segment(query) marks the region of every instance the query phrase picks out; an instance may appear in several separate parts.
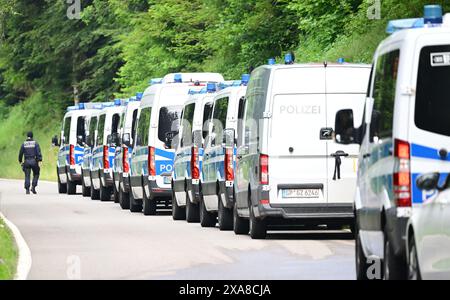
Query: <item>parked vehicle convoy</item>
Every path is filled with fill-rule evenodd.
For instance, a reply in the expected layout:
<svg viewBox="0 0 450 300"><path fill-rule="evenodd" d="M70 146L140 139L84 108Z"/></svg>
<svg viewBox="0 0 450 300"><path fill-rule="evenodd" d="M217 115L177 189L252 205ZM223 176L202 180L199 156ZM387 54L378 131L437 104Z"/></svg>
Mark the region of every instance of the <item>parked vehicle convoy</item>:
<svg viewBox="0 0 450 300"><path fill-rule="evenodd" d="M113 179L113 168L116 145L112 141L112 136L118 134L121 120L125 107L121 99L117 99L113 102L103 104L103 109L98 116L97 135L95 143L92 152L92 162L90 171L91 181L91 198L94 200L109 201L111 200L112 190L114 184Z"/></svg>
<svg viewBox="0 0 450 300"><path fill-rule="evenodd" d="M201 90L189 90L189 99L185 103L182 111L174 164L172 184L172 215L174 220L180 220L185 219L190 223L199 221L199 204L201 196L200 192L204 141L208 132L207 123L212 112L213 99L217 88L217 83L210 83Z"/></svg>
<svg viewBox="0 0 450 300"><path fill-rule="evenodd" d="M115 144L120 146L116 147L114 162L114 196L115 202L119 202L122 209L129 209L129 201L130 183L129 176L133 141L136 131L136 123L139 111L140 103L144 93L138 93L135 97L129 98L123 118L121 120L121 128L119 134L113 135L112 139Z"/></svg>
<svg viewBox="0 0 450 300"><path fill-rule="evenodd" d="M268 227L274 229L289 225L318 225L325 224L332 228L339 228L344 225L353 225L354 218L352 201L356 180L358 145L340 145L333 141L333 128L336 112L343 109L347 113L335 126L342 126L353 116L357 119L362 118L364 102L371 66L359 64L293 64L291 55L286 55L285 65L268 65L259 67L253 71L246 93L246 107L243 121L242 132L238 132L238 144L235 177L234 183L236 196L234 215L234 231L238 234L247 234L249 230L252 238L265 238Z"/></svg>
<svg viewBox="0 0 450 300"><path fill-rule="evenodd" d="M250 75L243 75L241 81L238 81L218 92L214 99L208 135L205 144L205 148L203 161L201 191L202 195L200 205L200 222L203 227L214 227L218 221L220 230L233 230L233 217L234 197L235 193L234 188L235 154L237 133L242 125L242 121L245 110L245 96Z"/></svg>
<svg viewBox="0 0 450 300"><path fill-rule="evenodd" d="M172 194L171 186L174 156L172 141L178 130L180 114L184 103L188 97L188 90L197 88L202 89L201 85L211 80L221 82L224 78L219 74L211 73L181 73L166 76L162 84L151 85L145 92L141 103L135 140L132 154L131 171L130 211L135 212L143 211L145 215L152 215L156 214L158 201L164 203L166 207L170 205Z"/></svg>
<svg viewBox="0 0 450 300"><path fill-rule="evenodd" d="M63 119L61 130L60 139L55 136L52 141L52 145L59 146L57 165L58 192L72 195L76 194L76 186L82 183L82 177L81 166L83 162L84 150L86 139L86 120L90 118L91 115L95 114L98 107L91 104L82 103L76 106L69 107Z"/></svg>
<svg viewBox="0 0 450 300"><path fill-rule="evenodd" d="M450 169L449 157L450 143L449 103L450 89L448 82L450 75L450 25L442 25L442 7L433 5L425 7L425 17L420 19L397 20L389 23L388 32L393 34L379 45L374 58L374 65L365 110L364 125L358 128L344 127L340 133L342 141L350 141L361 144L359 168L355 201L357 223L356 248L356 266L358 279L368 279L369 257L377 257L383 261L383 278L388 279L401 279L412 278L448 278L450 246L448 236L448 207L445 203L447 192L436 197L437 190L445 190ZM440 176L427 174L438 172Z"/></svg>

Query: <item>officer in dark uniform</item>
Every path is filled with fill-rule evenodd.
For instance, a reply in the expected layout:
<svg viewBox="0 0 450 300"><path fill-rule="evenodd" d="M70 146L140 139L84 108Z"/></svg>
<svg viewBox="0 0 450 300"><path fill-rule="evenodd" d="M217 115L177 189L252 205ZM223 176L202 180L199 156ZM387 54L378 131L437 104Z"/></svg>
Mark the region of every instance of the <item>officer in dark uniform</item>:
<svg viewBox="0 0 450 300"><path fill-rule="evenodd" d="M27 139L22 145L19 154L19 161L25 174L25 186L26 194L30 194L30 182L31 170L33 173L33 178L31 190L33 194L37 194L36 190L40 173L40 165L42 161L42 156L39 144L33 140L33 133L28 131L27 135Z"/></svg>

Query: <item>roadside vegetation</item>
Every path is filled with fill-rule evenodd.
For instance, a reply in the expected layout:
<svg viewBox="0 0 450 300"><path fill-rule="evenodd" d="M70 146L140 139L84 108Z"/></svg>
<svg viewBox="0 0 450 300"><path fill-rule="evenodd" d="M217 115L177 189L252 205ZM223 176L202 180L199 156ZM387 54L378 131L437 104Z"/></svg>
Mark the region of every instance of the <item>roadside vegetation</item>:
<svg viewBox="0 0 450 300"><path fill-rule="evenodd" d="M382 0L379 14L376 10L375 0L193 0L189 1L169 0L82 0L81 19L68 19L67 12L69 6L65 1L29 0L0 0L0 154L0 177L19 178L23 176L17 161L18 150L26 131L33 130L42 148L44 156L43 179L55 180L55 150L50 147L50 138L59 132L60 123L65 107L73 103L75 86L80 101L107 101L117 97L125 97L145 89L151 78L160 77L170 72L194 71L208 71L221 72L229 79L233 79L274 57L281 61L284 53L294 51L298 62L335 61L342 56L348 62L370 63L377 44L386 37L385 28L389 19L422 16L423 5L432 2L442 4L446 12L450 11L450 2L443 0ZM378 15L381 19L372 19Z"/></svg>
<svg viewBox="0 0 450 300"><path fill-rule="evenodd" d="M18 256L18 252L12 234L0 218L0 280L10 280L14 278L16 271L17 262Z"/></svg>

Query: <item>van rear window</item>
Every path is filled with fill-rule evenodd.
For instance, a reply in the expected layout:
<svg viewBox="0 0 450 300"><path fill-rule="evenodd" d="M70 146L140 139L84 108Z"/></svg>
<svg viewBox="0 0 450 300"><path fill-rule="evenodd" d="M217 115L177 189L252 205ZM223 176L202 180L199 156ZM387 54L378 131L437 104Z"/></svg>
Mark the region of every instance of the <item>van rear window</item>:
<svg viewBox="0 0 450 300"><path fill-rule="evenodd" d="M164 142L166 139L166 135L167 133L172 132L178 130L179 125L179 121L181 113L182 107L175 106L177 107L162 107L160 110L159 118L158 135L159 140Z"/></svg>
<svg viewBox="0 0 450 300"><path fill-rule="evenodd" d="M423 130L447 136L450 136L450 67L449 63L441 62L438 58L450 57L450 44L443 46L434 46L424 47L421 52L419 64L416 96L415 117L415 123L417 127Z"/></svg>

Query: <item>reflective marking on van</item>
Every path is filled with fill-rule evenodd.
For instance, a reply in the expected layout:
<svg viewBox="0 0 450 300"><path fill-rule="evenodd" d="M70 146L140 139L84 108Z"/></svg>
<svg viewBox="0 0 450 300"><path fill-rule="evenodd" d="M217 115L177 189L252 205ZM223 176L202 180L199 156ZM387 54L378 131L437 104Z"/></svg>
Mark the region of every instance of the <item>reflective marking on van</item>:
<svg viewBox="0 0 450 300"><path fill-rule="evenodd" d="M421 204L426 203L433 199L437 194L437 191L424 191L420 190L417 186L417 178L422 175L424 174L422 173L413 173L412 176L412 187L413 199L412 197L413 204ZM449 175L449 173L441 173L439 185L441 186L444 185L446 180Z"/></svg>
<svg viewBox="0 0 450 300"><path fill-rule="evenodd" d="M446 159L442 159L440 155L439 154L440 149L436 149L416 144L412 144L411 147L411 155L412 157L421 158L431 159L443 161L450 161L450 154Z"/></svg>

